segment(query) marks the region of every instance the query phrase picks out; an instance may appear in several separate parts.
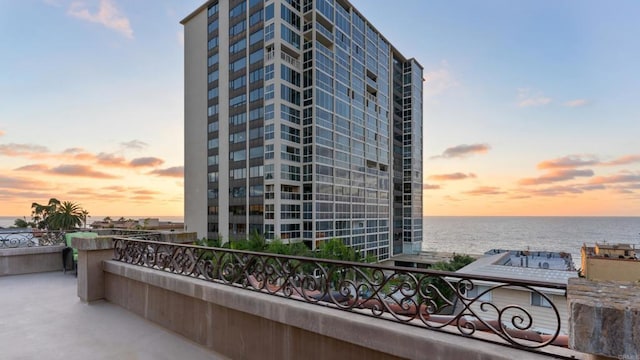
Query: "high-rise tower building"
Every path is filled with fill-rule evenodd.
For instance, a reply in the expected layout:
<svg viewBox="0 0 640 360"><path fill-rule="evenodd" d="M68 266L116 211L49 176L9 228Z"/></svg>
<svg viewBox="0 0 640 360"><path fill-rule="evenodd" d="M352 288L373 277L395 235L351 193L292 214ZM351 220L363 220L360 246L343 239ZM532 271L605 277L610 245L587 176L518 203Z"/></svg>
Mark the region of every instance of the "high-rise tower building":
<svg viewBox="0 0 640 360"><path fill-rule="evenodd" d="M362 253L383 260L398 253L419 251L422 239L422 68L415 59L405 58L346 0L213 0L205 3L182 21L185 31L185 223L189 231L197 231L199 237L230 239L244 237L255 230L269 239L279 238L285 241L303 241L312 248L331 238L339 238Z"/></svg>

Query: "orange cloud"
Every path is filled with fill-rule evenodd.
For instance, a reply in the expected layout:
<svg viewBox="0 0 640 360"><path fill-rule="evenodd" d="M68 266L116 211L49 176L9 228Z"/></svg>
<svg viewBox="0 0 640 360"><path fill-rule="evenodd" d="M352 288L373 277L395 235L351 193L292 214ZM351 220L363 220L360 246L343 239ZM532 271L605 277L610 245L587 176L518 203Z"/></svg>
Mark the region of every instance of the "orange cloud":
<svg viewBox="0 0 640 360"><path fill-rule="evenodd" d="M136 200L136 201L140 201L153 200L154 198L153 196L147 195L139 195L137 196L129 197L129 199Z"/></svg>
<svg viewBox="0 0 640 360"><path fill-rule="evenodd" d="M134 167L153 167L162 165L164 162L163 160L155 157L140 157L142 158L137 158L130 161L129 166Z"/></svg>
<svg viewBox="0 0 640 360"><path fill-rule="evenodd" d="M97 178L110 179L119 178L116 176L97 171L93 170L89 166L79 165L60 165L49 170L49 173L60 175L69 176L75 176Z"/></svg>
<svg viewBox="0 0 640 360"><path fill-rule="evenodd" d="M33 158L38 157L44 154L48 153L48 149L44 146L29 144L22 144L10 143L8 144L0 144L0 155L12 157L28 157Z"/></svg>
<svg viewBox="0 0 640 360"><path fill-rule="evenodd" d="M139 195L152 195L159 194L159 192L145 189L141 189L137 190L133 190L132 192Z"/></svg>
<svg viewBox="0 0 640 360"><path fill-rule="evenodd" d="M568 168L572 168L584 166L589 166L599 164L599 160L593 156L585 155L586 156L578 155L570 155L552 160L547 160L540 163L537 166L538 169L547 169Z"/></svg>
<svg viewBox="0 0 640 360"><path fill-rule="evenodd" d="M555 159L543 161L536 166L539 169L573 168L587 166L613 166L626 165L636 163L640 163L640 154L632 154L630 155L626 155L610 161L604 162L599 160L596 156L590 155L570 155Z"/></svg>
<svg viewBox="0 0 640 360"><path fill-rule="evenodd" d="M517 184L524 185L533 185L548 184L550 183L571 180L577 177L590 177L594 175L594 172L591 170L565 169L559 169L548 172L548 173L536 178L529 178L521 179Z"/></svg>
<svg viewBox="0 0 640 360"><path fill-rule="evenodd" d="M51 168L45 165L41 164L36 164L32 165L27 165L15 170L30 171L34 171L57 175L72 176L85 177L109 179L119 178L116 176L93 170L91 167L82 165L61 165Z"/></svg>
<svg viewBox="0 0 640 360"><path fill-rule="evenodd" d="M5 135L7 133L2 130L0 130L0 137Z"/></svg>
<svg viewBox="0 0 640 360"><path fill-rule="evenodd" d="M111 153L101 152L97 154L86 152L83 148L75 147L66 149L59 153L51 153L46 147L37 145L9 143L0 145L0 155L15 157L25 157L31 159L36 159L40 160L49 159L68 161L94 162L102 166L126 168L156 167L163 164L165 160L155 157L140 157L129 161L124 157ZM136 147L141 148L147 144L136 140L122 144L132 148Z"/></svg>
<svg viewBox="0 0 640 360"><path fill-rule="evenodd" d="M490 145L486 144L475 144L469 145L464 144L452 147L446 149L441 155L433 157L431 158L461 158L469 156L475 154L482 154L487 152L491 149Z"/></svg>
<svg viewBox="0 0 640 360"><path fill-rule="evenodd" d="M581 194L588 191L603 190L607 188L602 185L569 185L567 186L555 186L539 189L530 189L524 190L525 193L534 196L546 196L550 197L557 196L564 196L574 194Z"/></svg>
<svg viewBox="0 0 640 360"><path fill-rule="evenodd" d="M31 164L33 165L28 165L24 166L14 169L16 171L45 171L49 170L49 167L47 165L41 164Z"/></svg>
<svg viewBox="0 0 640 360"><path fill-rule="evenodd" d="M99 153L96 157L97 162L101 165L117 167L121 167L126 166L126 161L124 157L113 155L115 154L103 153Z"/></svg>
<svg viewBox="0 0 640 360"><path fill-rule="evenodd" d="M506 194L506 192L505 191L501 191L500 188L496 187L486 186L481 186L469 191L463 192L466 194L474 196L487 195L493 195Z"/></svg>
<svg viewBox="0 0 640 360"><path fill-rule="evenodd" d="M423 190L433 190L440 189L441 187L440 185L436 185L426 184L426 183L422 185Z"/></svg>
<svg viewBox="0 0 640 360"><path fill-rule="evenodd" d="M180 177L180 178L184 176L184 167L182 166L178 166L176 167L172 167L164 169L159 169L149 172L149 174L158 175L156 176L176 177Z"/></svg>
<svg viewBox="0 0 640 360"><path fill-rule="evenodd" d="M90 188L80 188L67 192L67 194L79 196L94 199L96 198L107 199L111 197L117 197L122 198L126 196L127 199L135 199L139 200L144 199L152 199L154 195L161 194L160 192L143 188L116 186L110 186L108 187L103 187L98 189Z"/></svg>
<svg viewBox="0 0 640 360"><path fill-rule="evenodd" d="M33 199L34 198L48 198L51 196L50 193L41 192L33 191L23 191L7 189L0 189L0 200L7 201L19 199L29 198Z"/></svg>
<svg viewBox="0 0 640 360"><path fill-rule="evenodd" d="M83 152L84 150L83 148L75 147L74 148L70 148L63 150L62 154L75 154Z"/></svg>
<svg viewBox="0 0 640 360"><path fill-rule="evenodd" d="M461 180L469 178L476 178L476 175L472 173L465 174L460 172L455 172L457 173L442 174L438 174L430 176L429 175L429 179L440 181Z"/></svg>
<svg viewBox="0 0 640 360"><path fill-rule="evenodd" d="M0 175L0 188L5 188L13 190L32 190L35 188L48 188L49 184L43 181L18 177L12 177L8 176Z"/></svg>
<svg viewBox="0 0 640 360"><path fill-rule="evenodd" d="M109 187L104 187L101 189L108 190L118 192L125 192L129 190L125 187L121 186L107 186Z"/></svg>
<svg viewBox="0 0 640 360"><path fill-rule="evenodd" d="M618 158L611 161L602 163L602 165L611 166L626 165L634 163L640 163L640 155L627 155Z"/></svg>
<svg viewBox="0 0 640 360"><path fill-rule="evenodd" d="M589 183L592 184L603 184L626 183L631 183L640 182L640 174L626 173L621 173L621 174L609 176L601 176L593 178Z"/></svg>

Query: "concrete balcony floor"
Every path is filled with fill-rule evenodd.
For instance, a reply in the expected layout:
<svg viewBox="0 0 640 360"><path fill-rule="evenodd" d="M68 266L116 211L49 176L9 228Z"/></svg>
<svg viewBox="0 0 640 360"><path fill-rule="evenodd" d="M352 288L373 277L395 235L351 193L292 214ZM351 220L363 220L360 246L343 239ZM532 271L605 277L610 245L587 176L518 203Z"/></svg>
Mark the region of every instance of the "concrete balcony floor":
<svg viewBox="0 0 640 360"><path fill-rule="evenodd" d="M89 305L81 302L77 296L76 279L73 274L57 272L0 277L0 359L133 359L137 360L150 359L224 359L224 357L146 320L115 305L102 301Z"/></svg>

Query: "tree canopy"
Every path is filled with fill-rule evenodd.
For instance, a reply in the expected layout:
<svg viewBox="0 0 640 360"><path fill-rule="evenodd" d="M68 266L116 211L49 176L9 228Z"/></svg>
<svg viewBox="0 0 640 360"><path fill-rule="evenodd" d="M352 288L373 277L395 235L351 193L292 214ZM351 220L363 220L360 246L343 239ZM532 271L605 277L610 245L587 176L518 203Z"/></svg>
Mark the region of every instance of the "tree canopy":
<svg viewBox="0 0 640 360"><path fill-rule="evenodd" d="M362 262L374 262L376 259L368 258L363 259L356 250L347 246L339 239L335 238L324 242L314 251L302 242L296 242L287 244L278 239L267 242L264 237L254 230L246 239L233 239L221 245L221 239L203 239L198 241L197 244L203 246L219 247L268 253L286 255L310 257L347 261Z"/></svg>
<svg viewBox="0 0 640 360"><path fill-rule="evenodd" d="M52 197L46 205L34 202L31 206L32 212L32 224L39 229L58 230L69 230L80 226L86 223L86 218L89 212L76 203L68 201L61 201ZM18 226L18 220L22 219L16 219L16 226Z"/></svg>

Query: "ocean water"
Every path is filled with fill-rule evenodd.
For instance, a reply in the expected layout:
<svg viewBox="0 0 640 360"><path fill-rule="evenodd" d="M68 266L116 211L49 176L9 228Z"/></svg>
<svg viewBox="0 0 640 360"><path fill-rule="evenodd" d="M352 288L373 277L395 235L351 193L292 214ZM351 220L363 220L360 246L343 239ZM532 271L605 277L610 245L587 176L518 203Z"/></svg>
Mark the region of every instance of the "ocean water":
<svg viewBox="0 0 640 360"><path fill-rule="evenodd" d="M596 242L629 243L640 245L640 217L424 217L424 238L422 248L426 251L439 251L472 254L481 254L496 247L497 249L563 251L571 254L576 265L580 262L580 249L583 243L591 245ZM0 217L0 227L8 227L13 225L16 216ZM160 216L161 221L183 222L183 216ZM104 219L104 216L92 216L88 222ZM137 216L133 219L145 218Z"/></svg>
<svg viewBox="0 0 640 360"><path fill-rule="evenodd" d="M440 251L473 254L481 254L491 249L530 250L540 250L564 252L570 253L576 266L580 264L580 249L584 243L591 245L597 242L640 244L640 217L425 217L423 221L424 227L424 237L422 248L426 251Z"/></svg>

